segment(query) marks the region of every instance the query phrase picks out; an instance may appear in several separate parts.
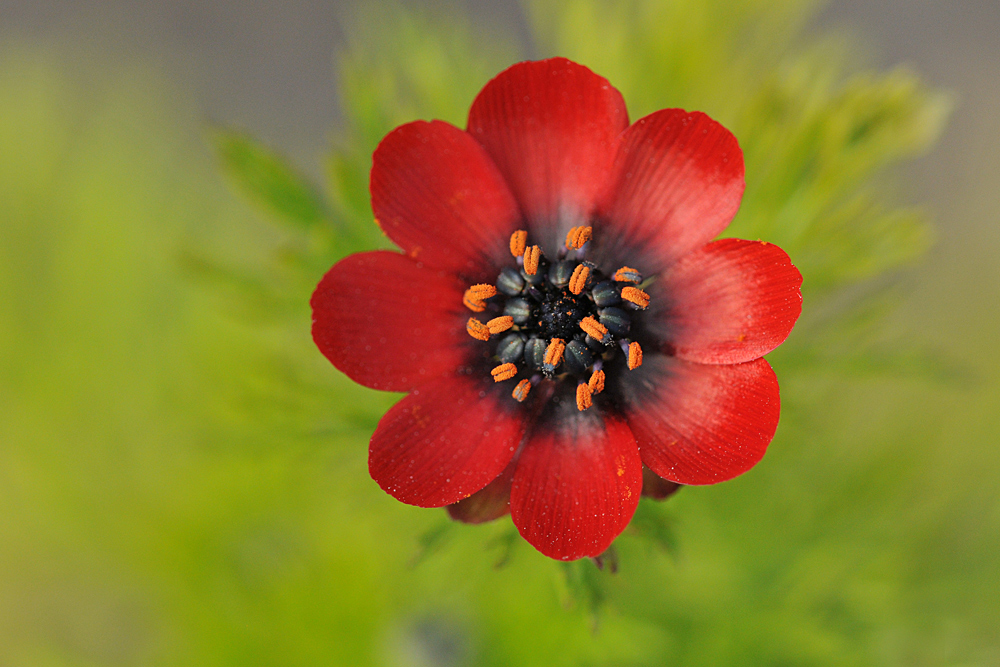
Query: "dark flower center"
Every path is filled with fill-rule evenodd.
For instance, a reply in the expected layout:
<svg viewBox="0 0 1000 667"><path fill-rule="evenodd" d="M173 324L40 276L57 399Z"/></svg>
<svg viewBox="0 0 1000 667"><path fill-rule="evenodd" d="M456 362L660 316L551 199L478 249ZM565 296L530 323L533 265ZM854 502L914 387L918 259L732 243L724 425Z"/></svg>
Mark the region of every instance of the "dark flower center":
<svg viewBox="0 0 1000 667"><path fill-rule="evenodd" d="M473 312L483 313L488 310L501 314L485 322L475 317L469 319L466 330L473 338L495 345L493 355L498 364L491 372L496 382L521 377L513 392L513 398L524 401L533 385L545 380L576 381L577 408L584 410L592 406L592 397L603 390L605 377L603 366L614 354L625 354L630 371L642 364L642 351L638 343L628 339L634 313L647 307L650 296L637 286L643 278L634 268L622 267L609 278L592 263L584 259L592 231L592 227L575 227L570 232L555 262L544 256L538 245L527 247L527 232L518 230L511 236L510 247L518 267L505 267L497 277L496 286L486 284L474 285L465 292L463 303Z"/></svg>
<svg viewBox="0 0 1000 667"><path fill-rule="evenodd" d="M570 294L564 289L546 289L538 311L537 323L531 321L525 330L531 330L537 326L537 333L539 337L547 339L556 338L571 339L579 332L579 322L586 316L592 316L594 312L593 304L586 298Z"/></svg>

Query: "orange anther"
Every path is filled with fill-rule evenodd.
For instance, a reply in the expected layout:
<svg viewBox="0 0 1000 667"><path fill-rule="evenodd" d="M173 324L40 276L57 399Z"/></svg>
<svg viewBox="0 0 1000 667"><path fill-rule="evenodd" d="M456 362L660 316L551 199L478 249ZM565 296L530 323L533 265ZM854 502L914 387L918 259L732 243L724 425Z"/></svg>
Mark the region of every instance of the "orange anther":
<svg viewBox="0 0 1000 667"><path fill-rule="evenodd" d="M592 392L587 383L581 383L577 385L576 394L576 403L579 411L584 411L592 406Z"/></svg>
<svg viewBox="0 0 1000 667"><path fill-rule="evenodd" d="M495 286L488 284L476 284L469 288L468 292L471 292L474 297L479 300L485 300L497 295L497 290Z"/></svg>
<svg viewBox="0 0 1000 667"><path fill-rule="evenodd" d="M465 291L463 298L463 304L469 309L474 312L483 312L487 306L484 301L475 297L473 290L470 288Z"/></svg>
<svg viewBox="0 0 1000 667"><path fill-rule="evenodd" d="M513 325L513 316L501 316L492 319L485 324L490 334L497 334L510 329Z"/></svg>
<svg viewBox="0 0 1000 667"><path fill-rule="evenodd" d="M591 316L587 316L580 321L579 324L580 328L597 341L605 342L608 336L608 332L607 328Z"/></svg>
<svg viewBox="0 0 1000 667"><path fill-rule="evenodd" d="M488 341L490 336L490 332L487 325L484 324L479 320L475 318L470 318L467 323L467 331L471 337L481 341Z"/></svg>
<svg viewBox="0 0 1000 667"><path fill-rule="evenodd" d="M519 257L523 255L525 251L527 238L527 231L523 230L517 230L510 236L510 248L511 254L515 257Z"/></svg>
<svg viewBox="0 0 1000 667"><path fill-rule="evenodd" d="M632 286L628 286L621 289L621 298L638 306L642 309L644 309L649 305L650 297L647 293L640 289Z"/></svg>
<svg viewBox="0 0 1000 667"><path fill-rule="evenodd" d="M578 295L583 291L590 274L590 268L583 264L579 264L574 270L570 278L569 285L569 289L573 294Z"/></svg>
<svg viewBox="0 0 1000 667"><path fill-rule="evenodd" d="M562 339L557 338L553 338L546 349L543 361L543 368L553 369L559 365L562 361L565 348L565 344Z"/></svg>
<svg viewBox="0 0 1000 667"><path fill-rule="evenodd" d="M517 384L512 393L513 398L519 402L523 402L526 398L532 386L530 380L524 379Z"/></svg>
<svg viewBox="0 0 1000 667"><path fill-rule="evenodd" d="M568 232L566 237L565 244L568 248L574 248L573 243L578 233L579 226L572 226Z"/></svg>
<svg viewBox="0 0 1000 667"><path fill-rule="evenodd" d="M518 370L515 364L511 363L504 363L492 369L491 372L495 382L500 382L512 378L517 374Z"/></svg>
<svg viewBox="0 0 1000 667"><path fill-rule="evenodd" d="M642 350L638 342L633 342L629 344L628 353L628 367L631 371L642 365L643 357Z"/></svg>
<svg viewBox="0 0 1000 667"><path fill-rule="evenodd" d="M567 235L566 242L567 247L575 249L579 249L587 242L591 239L593 230L592 226L576 226L571 228Z"/></svg>
<svg viewBox="0 0 1000 667"><path fill-rule="evenodd" d="M592 375L589 381L588 385L593 395L594 394L599 394L604 390L605 380L605 374L603 370L597 370Z"/></svg>
<svg viewBox="0 0 1000 667"><path fill-rule="evenodd" d="M613 280L620 282L640 283L642 279L640 273L635 269L625 266L623 266L614 273Z"/></svg>
<svg viewBox="0 0 1000 667"><path fill-rule="evenodd" d="M529 275L534 275L537 273L541 254L541 250L539 246L535 245L526 249L524 255L524 262L523 264L525 272Z"/></svg>

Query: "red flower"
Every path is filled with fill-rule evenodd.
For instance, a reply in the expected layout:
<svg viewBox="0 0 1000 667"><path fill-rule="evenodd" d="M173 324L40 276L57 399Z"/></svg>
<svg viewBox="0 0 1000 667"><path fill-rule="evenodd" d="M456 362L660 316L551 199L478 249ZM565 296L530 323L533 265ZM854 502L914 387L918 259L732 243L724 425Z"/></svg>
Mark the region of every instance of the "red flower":
<svg viewBox="0 0 1000 667"><path fill-rule="evenodd" d="M763 355L785 340L801 310L800 275L783 251L768 243L715 238L736 214L745 185L742 153L731 133L702 113L662 109L630 125L622 95L603 78L566 59L515 64L488 83L473 103L465 131L440 121L408 123L389 133L374 153L370 187L376 222L405 253L378 251L347 256L325 275L312 298L314 342L333 364L363 386L410 393L384 416L370 441L369 472L384 490L403 502L424 507L448 506L453 517L469 522L487 521L509 512L522 536L546 556L566 560L601 554L631 521L647 474L646 490L663 497L673 484L713 484L741 474L760 460L776 429L779 413L778 384Z"/></svg>

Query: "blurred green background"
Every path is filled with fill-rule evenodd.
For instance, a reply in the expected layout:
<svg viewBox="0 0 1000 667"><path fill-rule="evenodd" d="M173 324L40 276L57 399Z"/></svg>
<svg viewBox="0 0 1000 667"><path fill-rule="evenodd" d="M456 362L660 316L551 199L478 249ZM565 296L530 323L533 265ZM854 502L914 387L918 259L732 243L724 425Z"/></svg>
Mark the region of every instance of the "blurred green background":
<svg viewBox="0 0 1000 667"><path fill-rule="evenodd" d="M0 5L0 665L999 665L1000 656L1000 395L996 341L1000 340L1000 125L1000 8L993 2L740 0L414 4L164 2L6 2ZM632 528L617 542L621 571L612 576L589 563L553 564L520 541L507 519L482 527L453 526L441 512L407 507L384 495L366 474L367 437L394 397L354 386L322 359L309 340L308 296L324 270L345 253L382 244L367 209L366 176L371 149L388 129L409 119L439 117L462 125L470 100L490 76L517 59L557 54L577 58L621 87L633 118L667 105L703 109L732 127L747 154L748 192L730 234L773 241L788 250L806 277L806 312L789 342L770 357L782 383L783 421L767 458L749 474L717 487L686 489L665 504L643 503Z"/></svg>

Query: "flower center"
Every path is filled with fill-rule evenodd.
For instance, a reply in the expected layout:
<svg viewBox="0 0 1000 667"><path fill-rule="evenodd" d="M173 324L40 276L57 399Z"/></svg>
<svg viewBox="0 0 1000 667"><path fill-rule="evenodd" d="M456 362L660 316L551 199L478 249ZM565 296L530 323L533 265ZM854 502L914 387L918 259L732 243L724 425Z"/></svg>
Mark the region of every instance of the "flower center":
<svg viewBox="0 0 1000 667"><path fill-rule="evenodd" d="M581 296L576 296L558 290L547 290L539 307L539 318L537 323L540 337L547 339L555 338L570 339L579 331L579 322L586 316L592 316L594 311L592 302Z"/></svg>
<svg viewBox="0 0 1000 667"><path fill-rule="evenodd" d="M603 391L605 378L603 366L614 354L624 354L630 371L642 364L642 351L638 343L628 339L633 313L648 306L650 296L637 286L643 277L633 268L621 267L609 278L584 257L593 231L589 226L571 228L555 262L544 256L539 246L527 246L527 231L515 231L510 240L510 250L518 266L502 268L495 285L483 284L473 285L464 293L463 304L475 313L491 312L500 314L485 322L472 316L466 326L470 336L484 342L496 341L492 355L499 364L490 372L497 383L522 376L512 393L516 400L524 402L532 386L546 380L575 381L577 408L582 411L592 406L593 395Z"/></svg>

